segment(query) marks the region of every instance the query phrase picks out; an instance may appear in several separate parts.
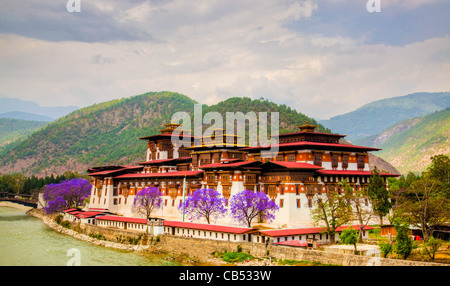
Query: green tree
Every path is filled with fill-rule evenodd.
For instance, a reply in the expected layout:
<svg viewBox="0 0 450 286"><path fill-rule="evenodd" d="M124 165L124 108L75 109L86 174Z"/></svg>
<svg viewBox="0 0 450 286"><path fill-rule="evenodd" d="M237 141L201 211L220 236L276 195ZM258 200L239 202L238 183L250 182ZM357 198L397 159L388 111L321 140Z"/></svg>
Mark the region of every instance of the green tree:
<svg viewBox="0 0 450 286"><path fill-rule="evenodd" d="M393 248L392 244L388 242L379 242L378 245L382 253L384 258L387 258L387 255L392 252Z"/></svg>
<svg viewBox="0 0 450 286"><path fill-rule="evenodd" d="M317 198L314 202L315 207L313 208L312 213L313 220L317 223L324 222L326 227L326 231L330 238L330 242L334 244L335 242L335 237L336 229L352 220L352 210L350 206L343 196L338 193L337 189L336 189L331 186L327 188L327 192L325 196L316 194Z"/></svg>
<svg viewBox="0 0 450 286"><path fill-rule="evenodd" d="M383 225L383 217L387 215L392 208L392 204L390 200L390 196L389 192L386 187L386 184L384 180L380 175L378 169L375 167L370 178L370 180L367 191L367 195L370 197L373 210L380 218L381 225Z"/></svg>
<svg viewBox="0 0 450 286"><path fill-rule="evenodd" d="M426 176L439 181L444 189L446 197L450 199L450 158L446 155L441 155L431 157L432 162L430 166L427 171Z"/></svg>
<svg viewBox="0 0 450 286"><path fill-rule="evenodd" d="M411 253L414 248L417 247L414 243L412 239L409 235L409 224L399 221L401 220L396 220L394 224L394 226L396 230L396 235L394 247L394 252L400 255L406 260L407 258Z"/></svg>
<svg viewBox="0 0 450 286"><path fill-rule="evenodd" d="M434 237L430 237L428 241L423 245L423 252L424 254L429 256L432 261L434 261L436 252L437 252L443 243L443 241L439 239L435 239Z"/></svg>
<svg viewBox="0 0 450 286"><path fill-rule="evenodd" d="M410 223L421 228L425 241L427 241L431 236L435 226L450 220L450 201L446 194L446 190L442 186L441 182L428 177L424 177L412 183L402 195L401 199L402 201L396 210L399 216L405 217L409 219Z"/></svg>
<svg viewBox="0 0 450 286"><path fill-rule="evenodd" d="M349 245L353 245L355 254L357 253L357 247L358 235L358 231L350 226L350 227L344 229L339 237L342 242L343 243Z"/></svg>
<svg viewBox="0 0 450 286"><path fill-rule="evenodd" d="M359 187L357 186L353 187L348 183L347 179L345 179L339 183L345 190L345 198L352 208L353 216L359 223L359 231L358 229L359 237L359 242L362 243L363 241L363 232L365 227L366 227L373 216L373 210L368 205L368 200L367 189L363 187Z"/></svg>

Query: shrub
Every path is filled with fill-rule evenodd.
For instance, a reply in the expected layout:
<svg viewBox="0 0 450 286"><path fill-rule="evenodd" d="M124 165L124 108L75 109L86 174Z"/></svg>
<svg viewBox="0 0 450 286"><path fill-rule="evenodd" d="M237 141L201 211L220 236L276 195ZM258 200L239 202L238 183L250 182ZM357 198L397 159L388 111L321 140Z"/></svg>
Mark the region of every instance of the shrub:
<svg viewBox="0 0 450 286"><path fill-rule="evenodd" d="M221 257L223 260L229 263L241 262L242 261L247 260L251 260L255 258L252 255L241 252L227 252L229 253L224 253Z"/></svg>
<svg viewBox="0 0 450 286"><path fill-rule="evenodd" d="M392 252L393 248L392 244L385 242L379 242L378 244L380 249L383 254L383 257L386 258L388 254Z"/></svg>

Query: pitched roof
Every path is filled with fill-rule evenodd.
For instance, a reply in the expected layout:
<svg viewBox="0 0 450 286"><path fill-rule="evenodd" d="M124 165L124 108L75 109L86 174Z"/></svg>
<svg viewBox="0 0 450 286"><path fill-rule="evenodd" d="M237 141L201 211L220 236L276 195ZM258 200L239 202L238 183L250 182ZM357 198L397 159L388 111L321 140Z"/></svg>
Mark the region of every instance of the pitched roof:
<svg viewBox="0 0 450 286"><path fill-rule="evenodd" d="M262 163L258 161L241 161L243 162L225 163L216 163L199 166L199 168L203 169L210 168L234 168L249 165L258 165Z"/></svg>
<svg viewBox="0 0 450 286"><path fill-rule="evenodd" d="M147 219L143 218L135 218L129 217L113 216L106 215L104 216L100 216L95 219L99 220L114 221L122 222L139 223L143 224L147 224Z"/></svg>
<svg viewBox="0 0 450 286"><path fill-rule="evenodd" d="M155 173L139 173L125 174L114 177L115 178L149 178L168 177L182 177L186 176L191 177L197 177L202 175L204 171L173 171L175 172Z"/></svg>
<svg viewBox="0 0 450 286"><path fill-rule="evenodd" d="M284 147L325 147L332 148L336 150L341 149L352 149L368 151L375 151L382 150L378 148L361 146L349 144L331 143L316 142L306 141L300 141L298 142L292 142L286 143L274 144L267 146L262 146L242 148L238 150L245 151L267 149L275 147L283 148Z"/></svg>
<svg viewBox="0 0 450 286"><path fill-rule="evenodd" d="M112 174L123 171L136 170L141 169L144 167L142 166L120 166L119 168L112 170L107 170L90 173L88 174L89 176L102 175L107 175Z"/></svg>
<svg viewBox="0 0 450 286"><path fill-rule="evenodd" d="M152 160L139 163L141 165L157 165L165 163L176 163L182 161L187 161L192 160L192 157L182 157L178 158L168 159Z"/></svg>
<svg viewBox="0 0 450 286"><path fill-rule="evenodd" d="M371 176L373 172L369 171L365 171L347 170L317 170L316 172L320 174L327 175L352 175L367 176ZM401 176L397 174L385 173L378 173L382 176L387 176L394 177Z"/></svg>
<svg viewBox="0 0 450 286"><path fill-rule="evenodd" d="M312 228L305 228L291 229L269 230L261 230L260 232L268 236L274 237L285 236L299 235L310 234L315 234L324 233L327 229L323 227L314 227ZM350 226L341 226L336 229L336 232L341 232L341 231ZM375 229L374 228L370 226L367 226L363 229L365 230ZM352 225L352 227L358 230L359 229L359 225Z"/></svg>
<svg viewBox="0 0 450 286"><path fill-rule="evenodd" d="M202 224L185 222L175 221L164 221L164 226L193 229L197 230L210 231L221 232L228 233L241 234L253 231L255 231L254 229L250 228L235 227L229 226L212 225L208 224Z"/></svg>
<svg viewBox="0 0 450 286"><path fill-rule="evenodd" d="M310 169L314 170L323 169L323 167L307 163L302 162L298 162L278 161L269 161L271 162L267 162L262 165L263 167L269 165L273 164L281 166L286 168L293 169Z"/></svg>
<svg viewBox="0 0 450 286"><path fill-rule="evenodd" d="M308 245L307 241L295 240L290 240L288 241L284 241L275 243L273 244L280 245L296 247L307 247ZM316 245L321 245L318 243L316 243Z"/></svg>
<svg viewBox="0 0 450 286"><path fill-rule="evenodd" d="M103 214L103 212L99 211L89 211L85 212L78 214L80 218L88 218L95 217L95 216Z"/></svg>

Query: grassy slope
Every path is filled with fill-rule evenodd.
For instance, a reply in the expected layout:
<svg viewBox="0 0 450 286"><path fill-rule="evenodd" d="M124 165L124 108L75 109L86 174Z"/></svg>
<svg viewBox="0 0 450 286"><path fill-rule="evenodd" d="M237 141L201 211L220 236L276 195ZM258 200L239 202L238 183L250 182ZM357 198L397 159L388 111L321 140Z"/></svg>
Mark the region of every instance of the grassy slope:
<svg viewBox="0 0 450 286"><path fill-rule="evenodd" d="M430 157L439 154L443 154L450 155L450 108L437 112L431 114L420 118L420 121L410 128L393 135L378 147L384 150L374 153L394 165L397 169L403 173L410 172L423 172L431 162Z"/></svg>

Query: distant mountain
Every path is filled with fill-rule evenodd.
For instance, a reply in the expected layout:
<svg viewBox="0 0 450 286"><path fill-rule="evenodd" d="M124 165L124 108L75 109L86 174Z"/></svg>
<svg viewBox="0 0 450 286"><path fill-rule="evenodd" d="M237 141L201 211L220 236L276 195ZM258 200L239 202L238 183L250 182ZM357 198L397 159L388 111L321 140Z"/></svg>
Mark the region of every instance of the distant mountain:
<svg viewBox="0 0 450 286"><path fill-rule="evenodd" d="M377 136L373 137L371 141L377 147L383 150L374 153L374 154L388 161L402 173L413 172L423 172L431 162L430 157L436 155L441 154L450 155L450 108L421 117L407 120L397 124L386 130Z"/></svg>
<svg viewBox="0 0 450 286"><path fill-rule="evenodd" d="M18 111L10 111L12 112L8 112L0 114L0 118L18 119L30 121L41 121L50 122L54 120L55 119L47 116L30 113Z"/></svg>
<svg viewBox="0 0 450 286"><path fill-rule="evenodd" d="M345 138L355 143L355 140L365 138L373 135L377 135L387 128L396 124L404 120L422 116L450 107L450 92L427 93L423 92L403 96L380 100L369 103L351 112L341 115L333 117L328 120L321 120L320 123L335 132L349 135Z"/></svg>
<svg viewBox="0 0 450 286"><path fill-rule="evenodd" d="M53 107L41 106L35 102L29 101L23 101L19 99L13 98L4 97L0 97L0 114L12 112L22 112L39 115L45 116L50 118L54 120L61 117L66 115L73 111L79 108L75 106L59 106Z"/></svg>
<svg viewBox="0 0 450 286"><path fill-rule="evenodd" d="M4 173L19 172L29 175L39 175L61 174L68 170L83 172L88 168L94 166L116 164L135 164L144 160L147 144L137 138L159 133L164 124L169 123L173 114L178 111L184 111L190 113L192 120L194 106L197 102L184 95L170 92L152 92L141 95L97 104L74 111L68 115L48 124L28 137L10 144L0 149L0 168ZM245 114L249 111L260 112L279 112L280 132L290 132L298 130L295 126L303 124L308 120L313 125L316 121L284 105L280 105L264 100L252 100L248 98L232 98L212 106L202 105L203 112L218 111L226 119L226 112L235 112L240 111ZM318 131L329 131L322 126L318 126Z"/></svg>
<svg viewBox="0 0 450 286"><path fill-rule="evenodd" d="M49 122L43 121L30 121L17 119L5 118L0 118L0 146L2 146L12 142L20 138L30 135L34 131L48 123Z"/></svg>

